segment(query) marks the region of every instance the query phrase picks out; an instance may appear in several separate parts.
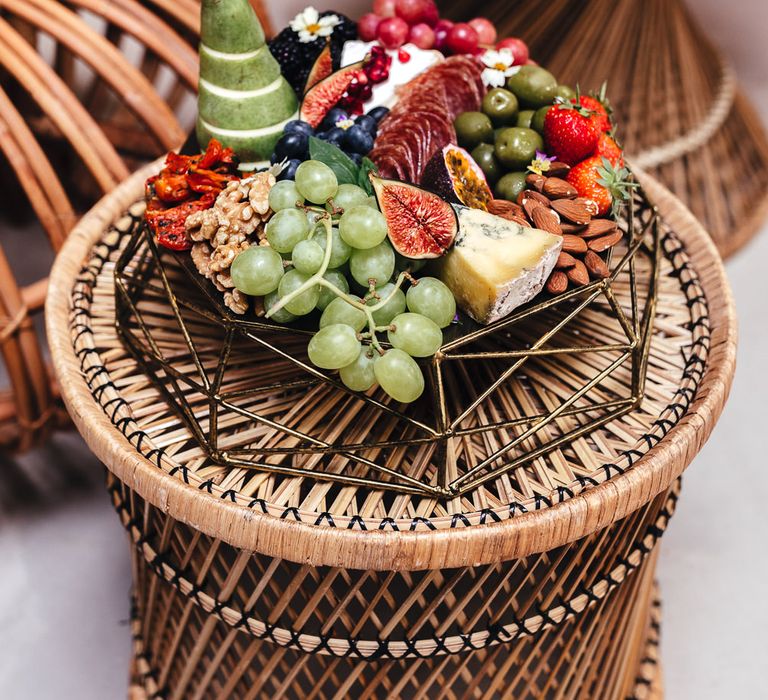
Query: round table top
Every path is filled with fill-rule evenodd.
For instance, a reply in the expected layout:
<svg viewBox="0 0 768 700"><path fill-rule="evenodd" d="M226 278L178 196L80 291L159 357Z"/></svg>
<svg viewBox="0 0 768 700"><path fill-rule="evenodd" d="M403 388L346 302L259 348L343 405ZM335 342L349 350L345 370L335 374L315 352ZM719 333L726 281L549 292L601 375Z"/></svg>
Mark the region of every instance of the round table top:
<svg viewBox="0 0 768 700"><path fill-rule="evenodd" d="M47 305L48 335L55 369L69 413L92 450L116 476L142 496L177 519L244 549L308 564L378 569L446 568L496 562L551 549L598 530L636 510L673 483L706 441L726 401L735 365L736 324L732 298L718 254L706 233L680 202L654 180L639 175L646 192L662 214L657 291L642 403L627 413L606 418L606 422L470 491L449 498L427 493L396 493L366 485L337 484L305 477L271 474L212 463L167 399L123 346L115 325L114 266L143 213L143 180L159 166L151 163L92 208L71 234L53 267ZM602 367L585 352L563 370L560 384L534 379L543 362L530 367L521 401L534 394L542 401L555 400L566 375L579 375L581 363ZM618 392L632 383L632 368L619 368L604 390ZM551 424L563 435L575 426L573 416L563 415ZM303 391L322 407L323 394L312 385ZM165 332L162 342L179 354L178 338ZM620 304L629 292L617 283L614 290ZM588 325L596 320L589 308L581 322ZM473 452L466 439L464 456Z"/></svg>

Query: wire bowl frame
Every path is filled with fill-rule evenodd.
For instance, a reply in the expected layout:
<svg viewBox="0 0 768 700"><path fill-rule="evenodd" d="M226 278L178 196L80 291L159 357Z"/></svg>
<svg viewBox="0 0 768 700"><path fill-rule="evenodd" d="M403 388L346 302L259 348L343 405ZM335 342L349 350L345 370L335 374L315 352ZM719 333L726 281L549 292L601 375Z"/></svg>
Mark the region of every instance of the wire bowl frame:
<svg viewBox="0 0 768 700"><path fill-rule="evenodd" d="M232 468L256 469L286 478L293 477L445 498L460 496L571 443L642 403L657 289L660 236L658 212L639 188L618 223L624 239L608 253L609 277L526 306L492 325L480 326L464 315L444 333L444 345L434 357L421 361L427 380L424 395L411 405L399 405L375 387L365 394L349 391L334 374L317 369L308 360L305 349L317 319L285 327L250 313L240 317L224 307L219 291L197 273L188 256L159 248L142 220L132 227L130 240L115 266L116 325L121 341L167 399L212 462ZM470 460L460 446L467 440L480 447L483 458ZM169 350L168 337L182 337L189 354ZM612 381L613 374L630 370L631 382ZM549 382L558 382L559 392L548 392ZM322 389L324 401L316 401L317 389Z"/></svg>

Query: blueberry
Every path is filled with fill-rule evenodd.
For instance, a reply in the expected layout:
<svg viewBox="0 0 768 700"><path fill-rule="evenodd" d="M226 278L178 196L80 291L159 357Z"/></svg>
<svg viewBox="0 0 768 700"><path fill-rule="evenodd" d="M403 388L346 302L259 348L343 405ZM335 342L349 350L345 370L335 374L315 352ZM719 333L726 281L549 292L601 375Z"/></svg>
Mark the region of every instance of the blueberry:
<svg viewBox="0 0 768 700"><path fill-rule="evenodd" d="M308 134L296 132L292 132L283 135L277 143L275 147L274 154L278 161L285 159L306 159L308 155Z"/></svg>
<svg viewBox="0 0 768 700"><path fill-rule="evenodd" d="M344 142L345 136L347 132L339 127L336 127L327 132L325 141L334 145L339 146Z"/></svg>
<svg viewBox="0 0 768 700"><path fill-rule="evenodd" d="M322 129L329 130L333 128L338 121L348 119L349 117L348 113L342 109L337 107L330 110L325 117L320 125Z"/></svg>
<svg viewBox="0 0 768 700"><path fill-rule="evenodd" d="M362 162L363 155L353 152L347 154L348 156L356 165L360 165Z"/></svg>
<svg viewBox="0 0 768 700"><path fill-rule="evenodd" d="M373 136L358 125L354 125L347 130L345 134L343 143L344 147L347 151L353 152L365 155L373 149L374 141Z"/></svg>
<svg viewBox="0 0 768 700"><path fill-rule="evenodd" d="M377 120L369 115L363 115L358 117L356 121L356 125L361 127L367 132L375 136L377 129Z"/></svg>
<svg viewBox="0 0 768 700"><path fill-rule="evenodd" d="M388 108L383 106L379 106L374 108L369 111L367 116L371 117L378 123L388 114L389 110Z"/></svg>
<svg viewBox="0 0 768 700"><path fill-rule="evenodd" d="M302 161L298 159L291 159L286 165L286 166L277 178L277 180L294 180L297 168L298 168Z"/></svg>
<svg viewBox="0 0 768 700"><path fill-rule="evenodd" d="M295 133L302 133L308 136L314 135L315 131L310 124L301 120L292 120L287 123L284 129L284 134Z"/></svg>

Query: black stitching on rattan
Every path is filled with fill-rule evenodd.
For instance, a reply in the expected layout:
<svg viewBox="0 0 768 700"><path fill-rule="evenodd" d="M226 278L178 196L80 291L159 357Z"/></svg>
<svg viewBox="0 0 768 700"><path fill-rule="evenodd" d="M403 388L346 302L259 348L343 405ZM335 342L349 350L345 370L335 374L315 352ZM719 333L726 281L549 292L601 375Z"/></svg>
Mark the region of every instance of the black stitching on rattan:
<svg viewBox="0 0 768 700"><path fill-rule="evenodd" d="M412 518L411 523L409 528L411 531L416 530L419 525L424 525L431 530L435 530L436 526L429 519L419 516Z"/></svg>
<svg viewBox="0 0 768 700"><path fill-rule="evenodd" d="M388 526L395 531L399 531L399 527L394 519L390 517L386 517L381 520L378 529L383 530Z"/></svg>
<svg viewBox="0 0 768 700"><path fill-rule="evenodd" d="M361 530L365 531L368 529L364 520L361 516L357 515L353 515L346 529L353 529L357 527ZM332 519L331 513L328 513L328 516Z"/></svg>
<svg viewBox="0 0 768 700"><path fill-rule="evenodd" d="M454 513L451 519L451 523L450 527L455 528L460 520L464 526L469 526L470 522L468 518L464 515L460 513Z"/></svg>
<svg viewBox="0 0 768 700"><path fill-rule="evenodd" d="M114 251L119 250L123 241L119 237L114 244L101 243L93 249L90 263L82 268L72 292L71 327L76 331L73 341L77 341L84 335L92 332L90 324L74 320L81 318L89 319L89 309L85 302L92 299L92 286L96 283L99 273ZM687 260L679 258L686 253L683 244L669 231L664 231L660 239L661 245L673 267L667 274L680 280L680 287L685 293L691 286L700 291L700 285ZM677 389L678 401L670 403L665 409L671 411L679 422L696 394L695 388L682 386ZM704 371L705 362L693 352L681 376L698 382ZM701 292L690 300L689 309L699 304L704 307L697 318L690 323L692 328L702 325L709 329L709 318L706 312L706 296ZM117 392L117 386L109 380L95 388L87 381L94 399L101 404L101 395L109 388ZM618 474L623 474L625 470L611 462L600 467L609 480L613 469ZM698 344L708 349L711 341L707 335L692 341L688 350L694 350ZM124 231L114 228L109 229L119 232L123 238L132 234L135 225L141 221L141 217L131 217L133 224ZM171 475L180 471L185 482L189 484L189 473L186 467L177 464L170 471ZM489 510L486 515L485 508L480 515L480 523L484 524L489 516L495 521L500 520L497 513ZM388 525L398 531L398 525L390 517L379 522L378 529L385 529ZM645 442L651 449L653 440L659 441L658 435L642 435L637 442ZM586 484L595 485L600 483L590 477L580 477L575 480L584 488ZM123 418L116 422L111 420L119 430L125 434L128 419ZM514 503L509 503L509 512L512 517L516 511L527 512L525 508L519 507ZM541 496L534 499L537 510L542 502L552 505L551 500ZM89 352L82 355L81 370L85 377L87 372L84 361ZM412 519L410 526L411 530L426 519ZM294 508L294 519L301 521L301 514ZM262 510L268 514L267 503L262 503ZM690 279L683 280L683 273L691 274ZM260 501L254 498L248 506ZM279 517L286 518L285 512ZM334 521L333 528L339 526ZM683 407L683 414L678 413Z"/></svg>
<svg viewBox="0 0 768 700"><path fill-rule="evenodd" d="M431 651L420 651L416 646L417 640L407 639L396 640L406 647L406 656L428 658L442 653L451 654L480 648L498 642L507 642L528 633L538 633L550 626L560 624L571 616L579 614L570 602L558 597L546 611L539 607L533 608L542 620L538 621L531 618L521 619L513 615L511 624L517 629L512 634L490 619L490 613L485 616L486 622L485 629L457 635L463 644L460 649L449 650L444 638L421 638L418 642L433 644ZM311 652L323 649L333 655L347 657L357 656L368 659L389 658L403 658L403 653L393 654L390 650L390 640L346 639L348 646L342 653L330 647L331 637L320 635L320 644L302 645L300 630L283 628L282 633L288 635L288 641L278 639L275 625L263 621L264 632L255 632L250 628L248 614L242 609L239 619L231 626L238 628L244 628L256 638L269 639L277 645L289 646ZM206 580L200 585L194 583L194 572L187 567L176 569L164 554L158 552L152 557L145 557L148 566L183 594L196 601L199 606L228 624L222 616L227 603L211 595L207 606L204 601ZM589 587L578 586L573 598L583 595L593 604L603 599L594 592L603 581L609 584L604 596L624 581L629 574L641 565L643 557L635 564L620 555L605 573L595 579ZM668 521L678 499L677 488L673 488L668 494L656 517L635 540L633 549L642 553L650 551L644 540L650 537L657 541ZM118 513L124 514L124 525L136 541L140 525L131 517L117 482L109 490L113 495L113 502ZM363 654L358 645L364 641L377 643L374 653ZM616 564L626 567L625 578L619 579L612 574ZM471 635L485 631L488 639L476 644L471 641ZM553 617L553 611L561 607L566 613L559 621ZM179 587L183 578L190 590L186 593Z"/></svg>

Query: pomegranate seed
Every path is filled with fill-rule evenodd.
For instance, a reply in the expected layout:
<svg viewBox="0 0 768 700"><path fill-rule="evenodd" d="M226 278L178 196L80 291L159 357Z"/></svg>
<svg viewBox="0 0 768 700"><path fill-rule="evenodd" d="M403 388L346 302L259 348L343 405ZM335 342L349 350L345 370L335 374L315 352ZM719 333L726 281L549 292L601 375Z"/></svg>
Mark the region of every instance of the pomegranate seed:
<svg viewBox="0 0 768 700"><path fill-rule="evenodd" d="M402 63L406 63L411 60L411 55L406 51L402 49L399 49L398 54L398 58Z"/></svg>

